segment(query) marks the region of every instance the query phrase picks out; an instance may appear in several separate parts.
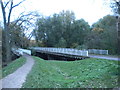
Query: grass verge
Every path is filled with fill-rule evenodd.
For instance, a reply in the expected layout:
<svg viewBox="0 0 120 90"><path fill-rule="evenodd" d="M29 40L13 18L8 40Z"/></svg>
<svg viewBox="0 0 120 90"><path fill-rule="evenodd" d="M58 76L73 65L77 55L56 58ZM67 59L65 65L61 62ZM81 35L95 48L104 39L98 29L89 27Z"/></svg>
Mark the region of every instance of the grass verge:
<svg viewBox="0 0 120 90"><path fill-rule="evenodd" d="M2 69L2 78L12 73L24 64L26 60L24 57L21 57L15 60L9 64L7 64L9 65L3 68Z"/></svg>
<svg viewBox="0 0 120 90"><path fill-rule="evenodd" d="M35 59L35 63L31 71L28 75L25 83L23 84L23 88L111 88L118 87L118 75L119 77L118 68L118 61L109 60L101 59L90 58L85 60L73 61L68 61L70 62L64 61L46 61L42 59L37 57L32 57Z"/></svg>

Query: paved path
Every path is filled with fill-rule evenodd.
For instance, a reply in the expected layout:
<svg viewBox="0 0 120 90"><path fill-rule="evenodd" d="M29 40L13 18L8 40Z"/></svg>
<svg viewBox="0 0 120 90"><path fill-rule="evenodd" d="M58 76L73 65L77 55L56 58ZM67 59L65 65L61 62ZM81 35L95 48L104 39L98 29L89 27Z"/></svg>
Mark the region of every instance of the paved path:
<svg viewBox="0 0 120 90"><path fill-rule="evenodd" d="M113 60L120 61L120 58L116 57L109 56L99 55L89 55L89 57L96 58L106 59Z"/></svg>
<svg viewBox="0 0 120 90"><path fill-rule="evenodd" d="M19 68L13 73L9 75L2 79L2 88L21 88L23 83L25 82L27 74L29 73L32 68L32 67L34 63L34 61L32 57L27 55L25 55L23 56L27 58L25 59L27 59L25 64Z"/></svg>

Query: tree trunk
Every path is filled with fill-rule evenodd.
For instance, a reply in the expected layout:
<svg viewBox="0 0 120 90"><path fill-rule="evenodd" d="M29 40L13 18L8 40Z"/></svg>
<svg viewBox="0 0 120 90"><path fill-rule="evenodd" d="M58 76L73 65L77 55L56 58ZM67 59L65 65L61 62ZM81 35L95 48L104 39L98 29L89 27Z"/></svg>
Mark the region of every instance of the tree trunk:
<svg viewBox="0 0 120 90"><path fill-rule="evenodd" d="M9 28L6 24L4 29L5 31L5 50L6 52L4 56L5 56L5 60L8 64L11 60L11 52L10 41L9 32Z"/></svg>
<svg viewBox="0 0 120 90"><path fill-rule="evenodd" d="M120 56L120 17L118 17L117 27L118 35L118 53Z"/></svg>

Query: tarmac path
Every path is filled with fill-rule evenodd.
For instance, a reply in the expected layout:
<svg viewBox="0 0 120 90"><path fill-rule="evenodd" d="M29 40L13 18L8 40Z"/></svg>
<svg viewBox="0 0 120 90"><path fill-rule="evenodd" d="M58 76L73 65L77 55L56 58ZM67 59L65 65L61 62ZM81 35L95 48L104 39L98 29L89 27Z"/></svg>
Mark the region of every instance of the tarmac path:
<svg viewBox="0 0 120 90"><path fill-rule="evenodd" d="M102 55L88 55L89 57L96 58L104 59L113 60L120 61L120 57L115 57Z"/></svg>
<svg viewBox="0 0 120 90"><path fill-rule="evenodd" d="M28 55L23 55L26 59L26 63L22 66L16 70L16 71L11 74L10 74L4 78L2 80L2 88L21 88L23 83L25 82L27 75L30 71L31 70L33 65L34 65L34 61L32 57Z"/></svg>

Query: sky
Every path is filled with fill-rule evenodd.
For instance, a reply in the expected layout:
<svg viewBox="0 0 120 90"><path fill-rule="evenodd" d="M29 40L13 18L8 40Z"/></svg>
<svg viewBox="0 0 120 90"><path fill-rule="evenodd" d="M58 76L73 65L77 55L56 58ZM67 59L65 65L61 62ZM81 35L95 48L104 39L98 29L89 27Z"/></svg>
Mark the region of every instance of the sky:
<svg viewBox="0 0 120 90"><path fill-rule="evenodd" d="M109 15L107 14L111 14L111 10L108 5L105 5L105 1L108 1L109 3L109 0L27 0L24 2L19 6L14 9L12 14L11 21L18 17L20 13L24 11L26 12L33 11L37 11L43 15L47 16L51 15L55 13L58 13L63 10L70 10L74 12L76 17L76 19L80 19L82 18L91 25L97 21L104 16ZM13 3L17 3L21 0L14 0L15 2ZM0 15L3 15L1 13L0 11ZM1 19L1 16L0 17Z"/></svg>
<svg viewBox="0 0 120 90"><path fill-rule="evenodd" d="M46 16L53 15L51 14L58 13L63 10L70 10L74 12L76 17L76 19L80 19L82 18L86 21L91 25L97 21L104 16L110 14L111 12L111 10L108 5L105 5L105 0L28 0L29 1L25 1L24 4L25 7L23 8L27 10L25 11L34 10L32 11L36 10L42 14ZM110 1L108 0L106 0L106 1Z"/></svg>

